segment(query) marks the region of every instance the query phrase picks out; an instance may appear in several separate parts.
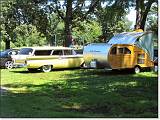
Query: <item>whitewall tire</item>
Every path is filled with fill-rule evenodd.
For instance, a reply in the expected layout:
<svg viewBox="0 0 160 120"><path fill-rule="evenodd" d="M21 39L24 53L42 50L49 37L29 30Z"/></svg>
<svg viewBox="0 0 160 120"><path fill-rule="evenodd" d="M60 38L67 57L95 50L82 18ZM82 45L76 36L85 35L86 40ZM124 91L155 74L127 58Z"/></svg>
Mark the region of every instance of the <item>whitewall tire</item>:
<svg viewBox="0 0 160 120"><path fill-rule="evenodd" d="M50 72L52 70L52 66L50 65L43 65L41 68L42 72Z"/></svg>

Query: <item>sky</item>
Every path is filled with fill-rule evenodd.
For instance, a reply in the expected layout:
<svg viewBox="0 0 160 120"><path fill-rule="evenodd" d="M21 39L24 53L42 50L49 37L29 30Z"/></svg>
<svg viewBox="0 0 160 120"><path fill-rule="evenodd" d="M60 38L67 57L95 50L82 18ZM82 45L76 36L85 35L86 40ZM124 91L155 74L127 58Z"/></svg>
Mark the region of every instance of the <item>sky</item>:
<svg viewBox="0 0 160 120"><path fill-rule="evenodd" d="M131 9L129 13L126 17L128 18L128 20L133 22L131 27L134 27L136 19L136 10L135 9Z"/></svg>

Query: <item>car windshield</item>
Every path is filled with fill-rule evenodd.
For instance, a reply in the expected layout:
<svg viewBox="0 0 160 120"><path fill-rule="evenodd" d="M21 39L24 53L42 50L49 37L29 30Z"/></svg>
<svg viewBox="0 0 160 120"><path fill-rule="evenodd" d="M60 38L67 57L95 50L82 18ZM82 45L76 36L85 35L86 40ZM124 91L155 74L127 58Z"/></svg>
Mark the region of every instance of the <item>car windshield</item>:
<svg viewBox="0 0 160 120"><path fill-rule="evenodd" d="M20 49L20 50L19 54L24 55L30 55L28 54L32 53L33 49L31 48L24 48Z"/></svg>
<svg viewBox="0 0 160 120"><path fill-rule="evenodd" d="M8 56L8 54L11 50L12 49L8 49L4 51L1 51L0 54L1 57Z"/></svg>

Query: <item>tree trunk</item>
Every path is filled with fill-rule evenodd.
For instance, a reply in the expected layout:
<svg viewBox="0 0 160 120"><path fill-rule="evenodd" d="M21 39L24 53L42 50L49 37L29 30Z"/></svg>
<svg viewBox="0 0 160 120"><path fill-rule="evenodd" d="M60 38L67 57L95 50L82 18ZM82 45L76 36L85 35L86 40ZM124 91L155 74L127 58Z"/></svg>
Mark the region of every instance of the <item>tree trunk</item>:
<svg viewBox="0 0 160 120"><path fill-rule="evenodd" d="M145 29L145 25L148 13L150 10L151 6L154 1L155 0L149 0L147 4L146 8L143 14L143 16L141 21L140 28L144 30Z"/></svg>
<svg viewBox="0 0 160 120"><path fill-rule="evenodd" d="M63 46L69 47L72 43L72 33L71 35L72 29L72 0L67 0L66 10L65 25L65 37L66 35L65 40L65 44L64 42L65 45Z"/></svg>
<svg viewBox="0 0 160 120"><path fill-rule="evenodd" d="M8 38L5 42L5 49L10 49L10 40Z"/></svg>
<svg viewBox="0 0 160 120"><path fill-rule="evenodd" d="M136 0L136 23L134 27L136 28L134 29L139 29L141 21L141 16L142 18L141 13L140 0Z"/></svg>
<svg viewBox="0 0 160 120"><path fill-rule="evenodd" d="M147 5L146 3L146 7L145 5L144 1L145 2L144 0L140 1L142 0L136 0L136 22L135 29L140 29L144 30L145 29L145 25L147 18L148 12L150 11L151 5L156 1L154 0L148 0Z"/></svg>

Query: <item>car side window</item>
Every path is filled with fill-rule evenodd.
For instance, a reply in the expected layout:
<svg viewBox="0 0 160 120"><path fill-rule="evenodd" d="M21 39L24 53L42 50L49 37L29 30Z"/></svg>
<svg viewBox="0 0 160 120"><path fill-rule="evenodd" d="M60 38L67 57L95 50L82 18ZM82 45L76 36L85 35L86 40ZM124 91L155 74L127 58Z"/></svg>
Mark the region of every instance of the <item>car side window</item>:
<svg viewBox="0 0 160 120"><path fill-rule="evenodd" d="M35 50L34 55L37 56L46 55L50 55L52 50Z"/></svg>
<svg viewBox="0 0 160 120"><path fill-rule="evenodd" d="M63 54L62 50L54 50L52 54L53 55L63 55Z"/></svg>
<svg viewBox="0 0 160 120"><path fill-rule="evenodd" d="M72 50L64 50L64 55L73 55Z"/></svg>
<svg viewBox="0 0 160 120"><path fill-rule="evenodd" d="M115 55L117 52L117 48L115 47L113 47L110 53L111 54Z"/></svg>

